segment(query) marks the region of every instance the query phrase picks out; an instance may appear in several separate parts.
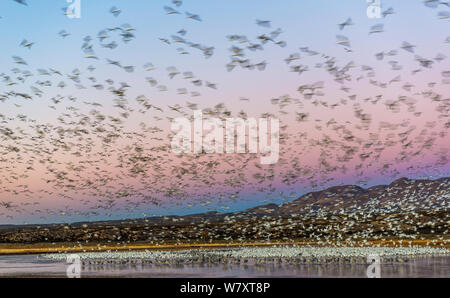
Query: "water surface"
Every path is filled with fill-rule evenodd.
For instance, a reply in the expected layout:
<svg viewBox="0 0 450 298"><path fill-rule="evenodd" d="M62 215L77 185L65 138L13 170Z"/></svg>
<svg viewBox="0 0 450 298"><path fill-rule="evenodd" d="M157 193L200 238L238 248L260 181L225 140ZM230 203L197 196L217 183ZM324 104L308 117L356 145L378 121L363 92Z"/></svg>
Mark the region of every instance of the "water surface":
<svg viewBox="0 0 450 298"><path fill-rule="evenodd" d="M325 264L252 264L195 264L173 265L139 264L109 265L100 266L92 265L85 265L81 272L81 277L156 277L173 278L177 277L194 278L222 277L226 278L239 277L257 278L280 277L308 277L366 277L367 264L335 264L331 263ZM65 261L48 260L39 255L22 255L18 256L0 256L0 277L66 277L66 269L68 265ZM421 257L409 258L408 263L381 263L381 277L394 278L417 278L421 277L428 278L437 278L450 277L450 257Z"/></svg>

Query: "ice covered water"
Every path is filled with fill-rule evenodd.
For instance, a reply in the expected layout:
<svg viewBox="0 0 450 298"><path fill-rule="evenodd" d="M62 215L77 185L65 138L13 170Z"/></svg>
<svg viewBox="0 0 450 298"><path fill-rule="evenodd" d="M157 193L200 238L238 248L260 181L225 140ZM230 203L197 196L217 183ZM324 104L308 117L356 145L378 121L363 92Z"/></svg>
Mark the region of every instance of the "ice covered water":
<svg viewBox="0 0 450 298"><path fill-rule="evenodd" d="M220 263L201 262L193 263L157 263L144 259L136 259L132 261L112 263L108 263L106 259L97 258L92 260L90 265L87 260L81 270L81 277L111 277L115 276L138 277L257 277L366 277L368 264L360 263L288 263L284 261L278 261L259 263L252 259L245 263L237 263L229 257ZM42 276L47 277L66 277L66 269L68 265L64 259L50 259L42 255L25 255L23 256L6 256L0 257L0 276L7 277ZM450 270L450 256L415 256L407 258L407 262L381 262L381 277L408 277L412 278L421 277L447 277Z"/></svg>

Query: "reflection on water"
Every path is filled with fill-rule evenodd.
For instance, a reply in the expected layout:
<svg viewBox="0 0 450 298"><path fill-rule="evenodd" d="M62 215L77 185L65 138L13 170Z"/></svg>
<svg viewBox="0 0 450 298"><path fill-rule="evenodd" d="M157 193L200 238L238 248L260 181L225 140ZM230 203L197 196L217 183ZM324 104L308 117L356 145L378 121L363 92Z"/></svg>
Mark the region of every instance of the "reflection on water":
<svg viewBox="0 0 450 298"><path fill-rule="evenodd" d="M274 263L270 264L179 264L175 265L163 264L138 264L110 265L87 265L82 268L81 275L85 277L125 276L130 277L248 277L252 278L263 277L366 277L367 264L278 264ZM36 255L27 255L23 256L0 256L0 277L7 277L37 276L41 277L65 277L67 266L65 262L48 260ZM420 257L412 258L406 263L397 263L381 264L381 277L450 277L450 257Z"/></svg>

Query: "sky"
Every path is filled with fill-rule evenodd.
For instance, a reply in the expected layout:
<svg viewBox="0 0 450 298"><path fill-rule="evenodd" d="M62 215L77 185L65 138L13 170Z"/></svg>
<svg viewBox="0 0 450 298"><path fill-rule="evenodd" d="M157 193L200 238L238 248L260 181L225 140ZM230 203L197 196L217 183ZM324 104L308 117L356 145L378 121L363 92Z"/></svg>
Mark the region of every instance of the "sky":
<svg viewBox="0 0 450 298"><path fill-rule="evenodd" d="M12 129L19 138L2 136L0 167L0 224L63 222L123 218L211 211L228 212L271 202L278 203L294 199L305 193L336 185L355 184L365 187L388 183L400 177L429 178L448 176L448 104L450 89L443 73L450 70L449 58L439 61L433 58L450 55L450 43L444 43L449 34L449 20L437 18L438 12L450 10L445 4L433 9L416 0L382 0L382 12L392 7L395 13L380 19L368 18L366 0L329 1L323 0L270 1L266 0L184 1L179 7L170 1L131 1L81 0L81 18L68 18L65 14L66 0L27 0L27 6L11 0L0 1L0 50L3 57L0 61L1 130ZM182 115L170 107L183 106L183 116L193 115L187 103L196 103L201 110L212 109L221 102L236 117L241 110L251 118L268 112L280 118L285 138L280 145L281 160L274 166L258 166L259 157L250 155L177 156L166 148L158 152L159 147L170 143L170 119ZM265 70L237 68L227 72L231 46L243 48L251 64L266 62ZM271 41L261 45L263 50L249 51L249 43L232 42L227 37L231 35L244 35L254 44L261 44L257 36L268 35L279 28L282 33L274 40L286 42L284 47ZM172 40L180 29L187 30L183 38L202 47L214 47L213 55L206 59L201 50ZM325 87L308 99L298 91L299 86L320 82ZM325 70L331 58L338 73L348 65L354 66L343 72L349 80L337 81L335 72ZM134 38L125 43L120 36L124 24L131 26ZM107 88L118 89L123 81L128 85L125 98L120 99ZM96 59L87 58L82 48L87 35ZM203 83L197 87L181 76L189 70ZM119 134L108 146L100 128ZM349 47L336 44L336 35L345 35L350 41ZM119 61L122 66L134 66L132 73L108 63L107 59ZM145 112L136 97L145 96L152 107ZM302 58L287 65L284 59L297 52ZM432 68L421 67L418 57L433 61ZM308 66L308 70L301 74L291 71L294 65ZM370 34L370 27L384 24L384 32ZM39 75L38 69L56 70L62 74ZM413 54L400 47L405 41L415 46ZM349 18L355 24L340 30L338 25ZM169 66L181 72L172 79L167 75ZM270 20L270 28L256 25L256 20ZM201 21L186 18L185 12L199 14ZM97 36L104 29L110 37L101 42ZM76 135L73 130L83 127L89 130L87 134ZM164 6L175 8L180 14L166 14ZM101 46L113 41L119 45L114 50ZM41 97L32 94L31 85L43 91ZM16 96L13 92L34 95L31 100ZM113 5L122 11L117 17L109 12ZM70 79L76 69L80 72L78 83ZM14 63L13 56L21 57L28 65ZM35 43L29 48L20 45L24 39ZM156 69L148 72L143 66L151 62ZM150 77L159 82L153 88L146 80ZM42 138L33 137L39 129L46 131ZM34 76L19 80L27 69ZM296 121L299 114L307 115L307 121ZM157 133L146 131L143 127L162 129ZM111 117L121 119L121 124L112 125ZM98 114L106 116L104 121L93 121ZM343 160L344 154L353 150L358 152ZM207 81L216 84L216 89L205 87ZM376 59L376 53L385 53L383 60ZM179 94L179 88L187 88L188 94ZM393 111L387 107L393 101L397 106ZM63 29L70 34L66 37L58 35ZM176 48L182 48L189 54L180 54ZM393 70L391 65L401 65L401 70ZM57 95L62 98L57 104L52 101ZM163 84L169 91L157 91ZM56 87L62 80L67 87ZM26 115L28 119L21 122L20 115ZM170 44L162 42L161 38L171 40ZM397 51L396 55L385 55L393 50ZM96 69L92 72L87 69L91 64ZM374 71L362 71L366 65ZM390 82L399 75L400 82ZM283 95L290 99L283 104ZM11 146L22 149L16 153Z"/></svg>

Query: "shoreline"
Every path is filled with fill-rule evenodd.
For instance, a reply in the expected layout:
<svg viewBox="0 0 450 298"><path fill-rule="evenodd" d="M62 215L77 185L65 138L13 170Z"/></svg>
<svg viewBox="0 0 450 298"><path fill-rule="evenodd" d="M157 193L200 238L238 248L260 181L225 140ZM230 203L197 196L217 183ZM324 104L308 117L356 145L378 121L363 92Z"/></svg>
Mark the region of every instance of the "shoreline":
<svg viewBox="0 0 450 298"><path fill-rule="evenodd" d="M117 251L141 251L146 250L157 251L209 249L248 247L292 246L305 246L328 247L404 247L413 246L443 248L450 248L450 239L444 239L440 240L432 239L417 240L403 239L394 239L390 240L369 240L365 242L360 241L344 242L336 242L332 244L325 244L321 242L307 241L275 242L250 242L240 243L236 242L226 243L187 243L179 244L169 243L165 244L135 243L126 245L93 243L94 244L83 245L76 243L56 243L12 244L0 243L0 256L17 255L49 254L54 253L71 253Z"/></svg>

